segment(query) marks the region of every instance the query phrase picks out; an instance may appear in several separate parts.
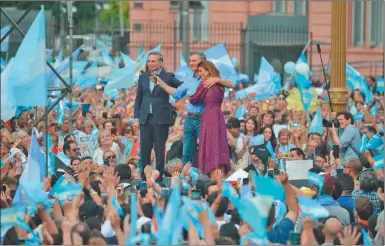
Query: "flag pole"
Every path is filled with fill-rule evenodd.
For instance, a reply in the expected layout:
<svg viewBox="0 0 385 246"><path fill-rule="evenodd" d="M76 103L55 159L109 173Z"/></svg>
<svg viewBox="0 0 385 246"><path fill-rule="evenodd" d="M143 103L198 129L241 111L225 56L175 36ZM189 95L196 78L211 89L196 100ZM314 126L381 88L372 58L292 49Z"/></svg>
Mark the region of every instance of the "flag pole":
<svg viewBox="0 0 385 246"><path fill-rule="evenodd" d="M72 106L72 98L73 92L72 94L73 84L73 58L72 54L73 50L73 11L72 7L73 1L71 0L67 2L68 11L69 31L69 50L70 54L69 59L69 122L70 120L69 128L69 132L72 133L72 121L73 117Z"/></svg>

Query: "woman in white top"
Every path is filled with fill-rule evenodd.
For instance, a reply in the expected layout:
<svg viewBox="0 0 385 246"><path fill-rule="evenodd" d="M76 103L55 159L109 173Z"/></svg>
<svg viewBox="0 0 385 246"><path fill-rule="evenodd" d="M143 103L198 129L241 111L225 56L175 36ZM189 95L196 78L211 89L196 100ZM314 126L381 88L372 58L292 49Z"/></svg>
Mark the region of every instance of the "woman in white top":
<svg viewBox="0 0 385 246"><path fill-rule="evenodd" d="M235 151L237 155L238 165L241 161L243 165L248 165L249 161L249 149L250 137L252 137L256 134L257 124L255 120L251 118L250 118L246 120L245 125L245 133L246 134L241 137L237 138L236 145L236 149Z"/></svg>
<svg viewBox="0 0 385 246"><path fill-rule="evenodd" d="M124 163L123 153L124 153L125 146L122 142L118 136L115 136L111 135L110 131L106 130L100 132L98 137L99 147L95 152L93 156L93 161L99 165L103 165L104 162L103 157L103 153L108 150L109 150L113 151L116 155L116 164L118 165Z"/></svg>

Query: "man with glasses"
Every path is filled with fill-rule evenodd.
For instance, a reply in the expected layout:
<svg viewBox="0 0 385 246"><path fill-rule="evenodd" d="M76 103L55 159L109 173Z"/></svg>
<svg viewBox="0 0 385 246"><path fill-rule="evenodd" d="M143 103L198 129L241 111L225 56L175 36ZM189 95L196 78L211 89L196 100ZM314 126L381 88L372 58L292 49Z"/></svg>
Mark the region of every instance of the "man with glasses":
<svg viewBox="0 0 385 246"><path fill-rule="evenodd" d="M78 146L76 142L72 140L66 141L63 147L63 152L59 153L57 156L65 165L70 166L71 158L75 158L79 156L79 151Z"/></svg>
<svg viewBox="0 0 385 246"><path fill-rule="evenodd" d="M359 183L358 179L359 175L363 168L361 162L357 159L353 158L345 160L345 164L343 169L343 173L350 175L353 179L355 183L355 185L358 185Z"/></svg>
<svg viewBox="0 0 385 246"><path fill-rule="evenodd" d="M116 167L114 166L116 166L116 155L112 150L108 150L103 153L103 159L106 166L108 162L108 166Z"/></svg>

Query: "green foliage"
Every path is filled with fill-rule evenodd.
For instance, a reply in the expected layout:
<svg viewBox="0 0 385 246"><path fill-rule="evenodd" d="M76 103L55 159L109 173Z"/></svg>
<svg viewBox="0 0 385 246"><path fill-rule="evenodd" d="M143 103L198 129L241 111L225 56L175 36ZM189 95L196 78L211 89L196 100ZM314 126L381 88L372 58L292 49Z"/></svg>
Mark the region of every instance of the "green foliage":
<svg viewBox="0 0 385 246"><path fill-rule="evenodd" d="M119 1L116 0L114 1L109 2L109 9L102 9L99 16L101 24L104 26L110 26L112 22L114 26L119 26L120 19L119 14ZM130 2L128 1L124 1L122 2L123 12L123 18L124 26L127 27L129 26L129 16Z"/></svg>

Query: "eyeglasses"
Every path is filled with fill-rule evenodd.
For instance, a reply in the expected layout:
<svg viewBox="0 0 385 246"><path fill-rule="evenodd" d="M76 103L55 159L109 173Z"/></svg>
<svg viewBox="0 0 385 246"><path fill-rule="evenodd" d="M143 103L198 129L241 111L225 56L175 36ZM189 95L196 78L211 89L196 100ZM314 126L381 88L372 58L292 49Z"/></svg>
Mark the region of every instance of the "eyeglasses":
<svg viewBox="0 0 385 246"><path fill-rule="evenodd" d="M114 154L113 156L109 156L105 158L108 159L110 160L111 159L116 159L116 156Z"/></svg>
<svg viewBox="0 0 385 246"><path fill-rule="evenodd" d="M73 152L77 152L78 150L78 148L75 148L70 150Z"/></svg>
<svg viewBox="0 0 385 246"><path fill-rule="evenodd" d="M351 169L353 167L347 166L345 164L344 168Z"/></svg>

